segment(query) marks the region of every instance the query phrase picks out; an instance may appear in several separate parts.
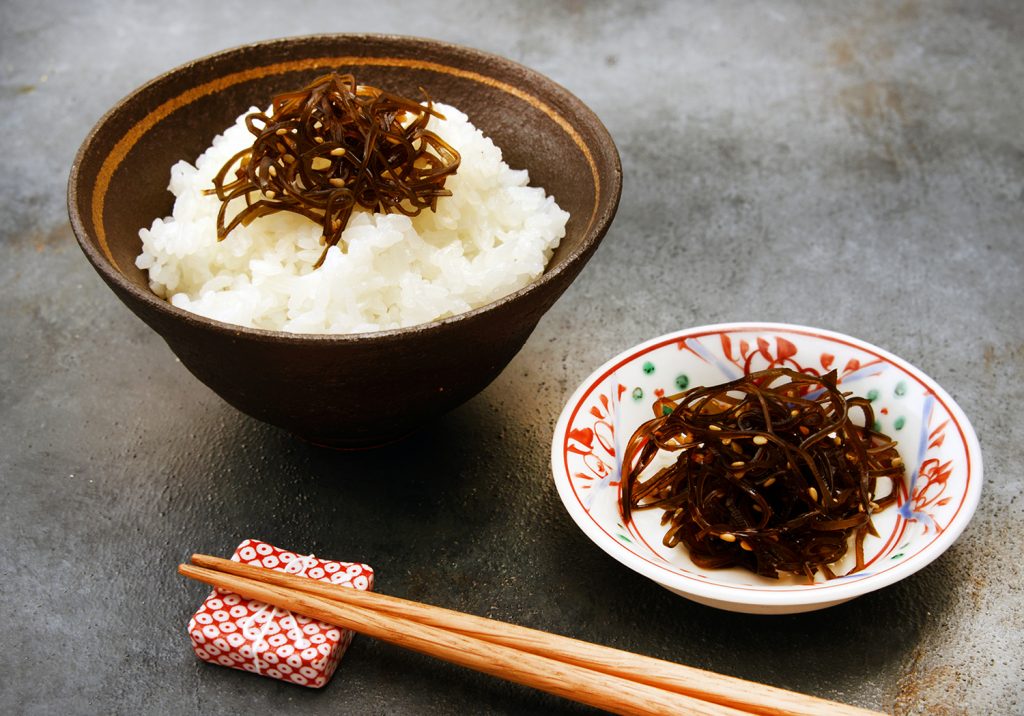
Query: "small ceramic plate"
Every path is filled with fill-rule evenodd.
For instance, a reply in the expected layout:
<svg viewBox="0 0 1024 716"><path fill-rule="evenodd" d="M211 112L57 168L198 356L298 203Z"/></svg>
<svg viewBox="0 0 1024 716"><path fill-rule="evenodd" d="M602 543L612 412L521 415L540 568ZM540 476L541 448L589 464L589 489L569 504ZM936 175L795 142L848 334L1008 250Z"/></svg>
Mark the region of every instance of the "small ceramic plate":
<svg viewBox="0 0 1024 716"><path fill-rule="evenodd" d="M949 395L928 376L901 359L868 343L834 332L784 324L754 323L711 325L668 334L626 350L595 371L577 389L560 415L552 443L552 467L558 491L569 513L591 540L620 562L682 596L707 605L748 613L791 613L825 608L893 583L927 565L949 547L967 525L977 505L982 483L982 462L978 440L966 416ZM908 467L905 482L896 486L899 502L873 517L880 536L865 542L866 569L848 576L808 584L804 577L762 578L742 568L708 570L693 565L684 547L665 548L659 510L640 510L625 524L618 505L622 450L637 426L653 417L652 403L658 397L702 385L716 385L770 367L786 367L816 375L837 369L841 388L871 400L879 429L898 441L900 456Z"/></svg>

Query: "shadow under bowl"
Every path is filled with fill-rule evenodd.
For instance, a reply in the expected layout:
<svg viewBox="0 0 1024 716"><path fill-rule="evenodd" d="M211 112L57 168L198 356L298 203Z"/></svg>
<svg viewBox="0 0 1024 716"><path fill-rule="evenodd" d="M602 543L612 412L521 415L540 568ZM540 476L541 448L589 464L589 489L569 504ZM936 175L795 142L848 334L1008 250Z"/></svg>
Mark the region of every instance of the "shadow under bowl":
<svg viewBox="0 0 1024 716"><path fill-rule="evenodd" d="M489 384L518 352L542 316L579 273L598 246L615 214L621 191L621 164L612 138L595 114L568 91L536 72L498 56L433 40L383 35L325 35L267 41L232 49L185 64L147 83L114 106L89 133L72 166L67 197L71 223L84 254L118 297L165 340L187 369L237 409L319 444L355 448L389 443L472 397ZM529 170L532 185L544 187L570 215L565 236L542 276L530 285L481 308L438 321L404 329L345 335L294 334L232 326L178 309L150 292L146 273L134 265L141 248L139 230L170 214L174 199L167 189L171 167L181 159L192 161L249 106L265 106L273 95L299 87L330 71L351 72L362 82L414 97L423 86L434 100L458 107L501 148L506 164Z"/></svg>

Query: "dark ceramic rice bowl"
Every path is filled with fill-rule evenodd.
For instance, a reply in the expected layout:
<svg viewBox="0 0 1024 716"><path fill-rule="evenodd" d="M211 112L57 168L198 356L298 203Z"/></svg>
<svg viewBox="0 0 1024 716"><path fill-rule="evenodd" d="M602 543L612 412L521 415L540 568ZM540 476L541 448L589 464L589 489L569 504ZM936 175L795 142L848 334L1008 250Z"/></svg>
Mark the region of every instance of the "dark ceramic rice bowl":
<svg viewBox="0 0 1024 716"><path fill-rule="evenodd" d="M389 442L465 401L487 386L518 352L542 316L579 273L598 246L615 214L621 190L621 167L614 143L601 122L580 100L544 76L508 60L468 48L417 38L370 35L330 35L273 40L229 50L183 65L151 81L118 103L91 131L74 161L69 182L69 215L83 252L116 295L137 315L162 336L184 365L198 378L239 410L318 443L341 447L365 447ZM166 188L171 165L182 159L194 160L246 107L265 104L273 94L298 87L329 71L353 71L361 81L412 96L423 85L435 100L457 106L500 147L509 166L529 169L532 184L544 187L571 216L565 236L543 275L527 287L481 308L446 319L405 329L346 335L307 335L257 330L223 323L177 309L149 291L146 274L133 263L140 250L139 229L170 213L173 198Z"/></svg>

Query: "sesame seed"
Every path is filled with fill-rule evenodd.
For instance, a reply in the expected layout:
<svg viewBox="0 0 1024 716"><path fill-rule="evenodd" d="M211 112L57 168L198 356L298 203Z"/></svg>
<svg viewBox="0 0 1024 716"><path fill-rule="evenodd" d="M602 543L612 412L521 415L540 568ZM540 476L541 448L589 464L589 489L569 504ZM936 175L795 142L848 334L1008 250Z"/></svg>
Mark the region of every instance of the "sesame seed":
<svg viewBox="0 0 1024 716"><path fill-rule="evenodd" d="M314 171L322 171L330 169L332 167L332 163L328 158L318 156L313 158L311 162L311 169Z"/></svg>
<svg viewBox="0 0 1024 716"><path fill-rule="evenodd" d="M741 540L740 543L741 548L746 551L753 551L753 549L749 543L745 540Z"/></svg>
<svg viewBox="0 0 1024 716"><path fill-rule="evenodd" d="M712 424L713 425L709 425L709 430L714 431L721 431L722 429L720 426Z"/></svg>
<svg viewBox="0 0 1024 716"><path fill-rule="evenodd" d="M745 463L742 461L736 461L731 463L731 467L743 467Z"/></svg>
<svg viewBox="0 0 1024 716"><path fill-rule="evenodd" d="M807 492L812 501L818 501L818 491L813 487L809 487Z"/></svg>
<svg viewBox="0 0 1024 716"><path fill-rule="evenodd" d="M800 412L800 411L796 409L792 409L790 413L791 417L795 417L799 416Z"/></svg>
<svg viewBox="0 0 1024 716"><path fill-rule="evenodd" d="M315 137L314 140L316 143L320 144L324 142L324 139L321 137Z"/></svg>
<svg viewBox="0 0 1024 716"><path fill-rule="evenodd" d="M331 150L331 155L336 156L344 156L348 151L342 147L338 147Z"/></svg>
<svg viewBox="0 0 1024 716"><path fill-rule="evenodd" d="M273 177L277 175L277 170L275 166L271 164L268 168L268 171L269 175Z"/></svg>
<svg viewBox="0 0 1024 716"><path fill-rule="evenodd" d="M767 438L761 435L758 435L753 438L753 443L756 445L764 445L768 442Z"/></svg>
<svg viewBox="0 0 1024 716"><path fill-rule="evenodd" d="M891 460L891 466L894 467L899 467L903 465L903 463L902 459L899 456L895 457Z"/></svg>
<svg viewBox="0 0 1024 716"><path fill-rule="evenodd" d="M279 136L282 136L288 133L288 130L284 128L281 128L276 130L275 134Z"/></svg>
<svg viewBox="0 0 1024 716"><path fill-rule="evenodd" d="M721 440L722 444L727 446L731 444L732 441L731 438L722 438Z"/></svg>
<svg viewBox="0 0 1024 716"><path fill-rule="evenodd" d="M720 539L727 542L735 542L737 537L731 533L726 532L719 535Z"/></svg>
<svg viewBox="0 0 1024 716"><path fill-rule="evenodd" d="M345 180L340 178L334 177L329 180L330 184L337 187L345 187Z"/></svg>
<svg viewBox="0 0 1024 716"><path fill-rule="evenodd" d="M762 487L769 487L775 483L776 482L776 478L775 477L771 477L762 483Z"/></svg>
<svg viewBox="0 0 1024 716"><path fill-rule="evenodd" d="M313 125L314 129L318 129L322 128L323 125L321 121L317 120Z"/></svg>
<svg viewBox="0 0 1024 716"><path fill-rule="evenodd" d="M272 190L268 190L264 192L264 194L268 199L274 199L276 196L276 192Z"/></svg>

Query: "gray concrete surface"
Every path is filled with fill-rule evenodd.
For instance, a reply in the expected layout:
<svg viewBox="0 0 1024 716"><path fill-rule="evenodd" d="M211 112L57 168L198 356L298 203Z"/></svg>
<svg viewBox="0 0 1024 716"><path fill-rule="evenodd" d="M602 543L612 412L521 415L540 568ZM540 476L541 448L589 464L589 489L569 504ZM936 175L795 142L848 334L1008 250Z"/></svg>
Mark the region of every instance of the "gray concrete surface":
<svg viewBox="0 0 1024 716"><path fill-rule="evenodd" d="M555 631L898 714L1024 713L1024 593L1020 448L1024 443L1024 276L1024 10L1015 2L797 3L432 2L172 3L9 0L0 6L0 599L0 713L581 713L584 708L357 637L332 684L318 693L197 662L188 649L184 624L206 590L177 577L173 568L192 551L227 552L245 536L376 566L380 590ZM112 103L148 78L198 55L261 38L328 31L370 31L431 36L499 53L546 73L588 102L607 124L621 151L626 184L618 217L594 261L545 319L517 359L486 392L405 443L368 455L324 453L235 412L188 375L159 338L121 306L80 255L66 219L64 194L69 162L88 129ZM978 514L956 545L927 569L891 588L823 612L774 619L725 613L681 600L620 566L589 543L565 515L549 478L548 447L556 415L575 385L604 359L641 340L684 326L747 319L805 323L854 334L916 363L950 391L974 422L984 449L986 480Z"/></svg>

